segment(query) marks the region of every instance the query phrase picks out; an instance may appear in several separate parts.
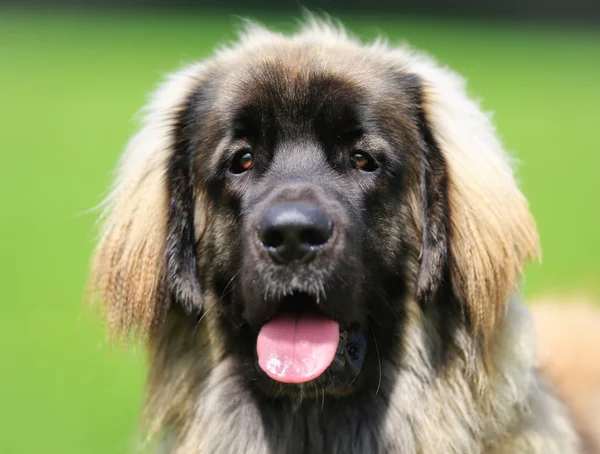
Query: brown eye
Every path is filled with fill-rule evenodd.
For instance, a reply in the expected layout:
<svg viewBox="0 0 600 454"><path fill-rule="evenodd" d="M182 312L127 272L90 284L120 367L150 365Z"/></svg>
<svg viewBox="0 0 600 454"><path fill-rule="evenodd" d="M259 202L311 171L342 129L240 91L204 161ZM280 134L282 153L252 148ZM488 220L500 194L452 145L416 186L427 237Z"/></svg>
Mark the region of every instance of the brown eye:
<svg viewBox="0 0 600 454"><path fill-rule="evenodd" d="M351 162L354 167L360 170L368 172L372 172L378 169L378 166L376 162L369 154L362 152L354 152L351 156Z"/></svg>
<svg viewBox="0 0 600 454"><path fill-rule="evenodd" d="M236 154L230 165L230 172L234 174L240 174L245 172L251 169L253 165L253 155L249 151L245 150Z"/></svg>

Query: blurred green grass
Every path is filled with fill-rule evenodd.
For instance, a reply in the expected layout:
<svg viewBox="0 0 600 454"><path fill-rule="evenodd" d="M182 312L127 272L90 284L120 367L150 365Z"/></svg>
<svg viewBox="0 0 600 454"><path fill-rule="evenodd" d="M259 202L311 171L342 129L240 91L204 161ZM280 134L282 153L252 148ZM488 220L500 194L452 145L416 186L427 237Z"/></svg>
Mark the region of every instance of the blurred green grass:
<svg viewBox="0 0 600 454"><path fill-rule="evenodd" d="M144 369L143 355L110 348L100 322L84 308L84 287L95 236L95 213L85 213L100 201L109 184L116 159L136 125L132 119L164 72L209 54L214 45L232 38L237 19L217 14L182 16L157 15L39 14L0 10L0 193L2 208L0 273L3 283L0 340L2 355L0 362L0 453L123 453L133 450L137 414L141 405ZM583 292L600 297L600 218L599 209L600 125L600 32L551 27L348 16L343 18L353 31L367 39L382 31L393 40L408 40L468 77L472 93L483 98L484 108L495 110L495 121L506 145L520 159L519 178L538 222L544 253L543 265L529 267L525 294ZM289 29L293 18L258 17L268 23Z"/></svg>

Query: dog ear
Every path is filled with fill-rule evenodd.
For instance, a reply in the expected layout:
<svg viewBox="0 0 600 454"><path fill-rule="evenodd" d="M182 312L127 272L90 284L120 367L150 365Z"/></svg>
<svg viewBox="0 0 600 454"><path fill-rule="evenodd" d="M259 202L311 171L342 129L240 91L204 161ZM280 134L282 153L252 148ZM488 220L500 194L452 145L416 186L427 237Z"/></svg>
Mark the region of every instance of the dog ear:
<svg viewBox="0 0 600 454"><path fill-rule="evenodd" d="M441 287L449 278L449 235L450 226L448 202L448 179L445 160L428 126L422 106L422 95L417 88L417 112L416 116L419 128L422 157L421 185L422 191L422 216L423 222L421 263L418 280L417 290L419 300L423 303L433 300L438 294Z"/></svg>
<svg viewBox="0 0 600 454"><path fill-rule="evenodd" d="M113 336L136 334L146 335L159 325L173 301L181 302L187 309L200 308L201 304L195 254L194 209L197 205L190 183L189 146L181 132L185 128L186 116L193 93L199 86L202 67L195 65L171 76L159 89L148 106L142 128L130 141L121 159L114 188L105 202L104 221L100 240L93 259L90 284L93 299L99 299L104 303L110 331Z"/></svg>
<svg viewBox="0 0 600 454"><path fill-rule="evenodd" d="M420 58L413 64L420 80L420 124L424 150L423 195L424 222L422 263L419 279L419 296L426 299L431 298L444 280L451 285L452 292L464 309L473 333L486 345L513 291L517 290L525 263L539 254L539 243L535 224L526 200L516 184L509 161L500 144L489 119L466 94L462 79L424 59Z"/></svg>

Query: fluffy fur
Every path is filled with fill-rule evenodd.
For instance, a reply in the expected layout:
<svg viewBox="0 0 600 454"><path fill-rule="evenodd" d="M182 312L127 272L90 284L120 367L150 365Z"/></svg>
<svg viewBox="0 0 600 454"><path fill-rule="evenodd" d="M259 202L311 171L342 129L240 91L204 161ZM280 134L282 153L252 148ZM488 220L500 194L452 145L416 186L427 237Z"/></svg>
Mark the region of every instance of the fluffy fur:
<svg viewBox="0 0 600 454"><path fill-rule="evenodd" d="M527 260L538 256L538 240L534 221L487 115L466 95L462 78L409 48L392 48L381 41L363 46L338 27L311 19L299 32L289 37L251 24L236 42L207 60L172 75L154 95L139 133L130 142L119 168L119 176L106 205L105 221L90 280L96 297L105 303L110 331L116 336L140 335L147 341L151 362L146 413L151 435L161 438L163 452L185 453L579 453L580 441L565 409L537 370L535 342L530 317L519 297L519 280ZM268 382L253 368L256 331L282 298L299 290L313 296L332 317L357 317L369 334L369 348L363 371L352 383L318 381L295 387ZM314 265L291 273L266 262L251 241L253 224L268 202L284 193L321 202L342 227L336 249L326 250ZM381 158L385 170L373 176L356 173L333 159L345 146L335 132L360 128L359 138L348 138ZM272 159L253 170L256 176L233 178L223 166L238 139ZM290 181L305 178L310 184L290 189Z"/></svg>
<svg viewBox="0 0 600 454"><path fill-rule="evenodd" d="M585 447L585 452L595 453L600 451L600 309L585 298L546 298L532 301L532 310L536 335L539 340L538 357L541 370L555 388L558 394L567 404L573 418L580 430Z"/></svg>

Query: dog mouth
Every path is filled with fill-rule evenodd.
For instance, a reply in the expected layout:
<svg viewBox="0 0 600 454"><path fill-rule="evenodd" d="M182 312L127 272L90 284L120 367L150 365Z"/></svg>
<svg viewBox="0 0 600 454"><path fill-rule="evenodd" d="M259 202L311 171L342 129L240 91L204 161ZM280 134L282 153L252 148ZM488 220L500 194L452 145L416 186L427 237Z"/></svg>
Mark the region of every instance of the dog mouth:
<svg viewBox="0 0 600 454"><path fill-rule="evenodd" d="M305 293L296 293L284 298L277 313L262 326L258 334L256 349L258 360L258 366L269 378L282 383L299 384L317 379L326 371L336 375L355 377L360 371L366 355L366 339L359 324L353 323L343 326L337 321L329 317L320 310L315 298Z"/></svg>

